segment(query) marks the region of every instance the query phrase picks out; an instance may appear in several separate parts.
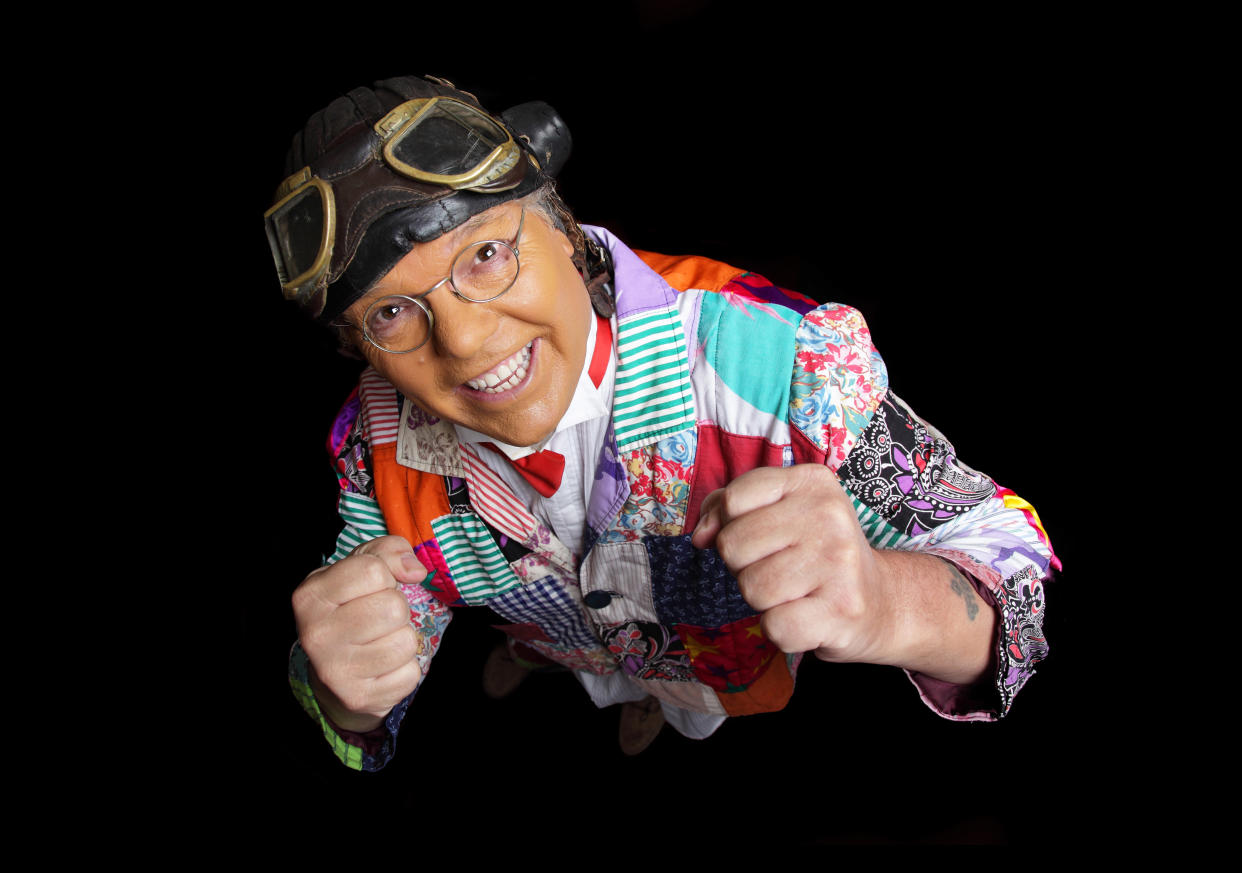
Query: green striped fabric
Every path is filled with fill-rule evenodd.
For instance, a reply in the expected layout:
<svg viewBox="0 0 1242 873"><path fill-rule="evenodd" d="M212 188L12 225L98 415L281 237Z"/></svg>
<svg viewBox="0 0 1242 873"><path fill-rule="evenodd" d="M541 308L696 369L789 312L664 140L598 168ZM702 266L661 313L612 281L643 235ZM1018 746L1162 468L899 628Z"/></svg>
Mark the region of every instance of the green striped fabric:
<svg viewBox="0 0 1242 873"><path fill-rule="evenodd" d="M473 513L444 516L432 522L432 528L454 584L467 604L477 604L521 585L483 522Z"/></svg>
<svg viewBox="0 0 1242 873"><path fill-rule="evenodd" d="M847 491L863 532L871 546L878 549L889 548L899 548L899 544L910 540L902 532L892 526L882 517L863 504Z"/></svg>
<svg viewBox="0 0 1242 873"><path fill-rule="evenodd" d="M363 750L348 743L335 732L323 714L315 698L312 690L302 676L290 675L289 681L295 697L303 708L320 726L335 755L345 766L355 770L361 770L363 766Z"/></svg>
<svg viewBox="0 0 1242 873"><path fill-rule="evenodd" d="M343 491L338 502L338 513L346 524L336 540L336 550L329 558L327 563L334 563L348 556L351 550L365 542L375 538L387 535L386 523L377 501L364 495Z"/></svg>
<svg viewBox="0 0 1242 873"><path fill-rule="evenodd" d="M619 322L617 354L618 360L614 404L614 424L618 450L624 451L648 444L662 437L679 432L695 423L689 372L685 357L685 336L676 308L640 314Z"/></svg>

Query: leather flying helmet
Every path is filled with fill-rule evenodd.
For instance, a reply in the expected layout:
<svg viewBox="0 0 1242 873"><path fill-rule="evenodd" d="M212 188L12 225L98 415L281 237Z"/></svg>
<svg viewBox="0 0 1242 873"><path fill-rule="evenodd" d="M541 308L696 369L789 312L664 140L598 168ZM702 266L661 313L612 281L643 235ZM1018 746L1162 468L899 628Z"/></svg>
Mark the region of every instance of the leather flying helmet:
<svg viewBox="0 0 1242 873"><path fill-rule="evenodd" d="M277 191L274 204L265 214L267 234L284 293L321 321L333 320L392 269L415 244L434 240L477 214L533 192L559 172L572 148L568 129L552 107L542 102L524 103L494 117L471 95L438 78L399 77L376 82L372 88L357 88L315 113L294 139L286 159L287 177Z"/></svg>

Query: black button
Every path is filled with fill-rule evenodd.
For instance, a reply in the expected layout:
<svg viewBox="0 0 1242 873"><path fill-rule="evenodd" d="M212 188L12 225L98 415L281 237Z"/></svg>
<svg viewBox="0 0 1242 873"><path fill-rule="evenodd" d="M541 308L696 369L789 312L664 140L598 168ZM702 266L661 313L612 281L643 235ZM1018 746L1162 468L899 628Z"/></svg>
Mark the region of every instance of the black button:
<svg viewBox="0 0 1242 873"><path fill-rule="evenodd" d="M595 590L588 593L584 596L584 603L590 608L598 610L607 607L610 603L614 595L619 597L613 592Z"/></svg>

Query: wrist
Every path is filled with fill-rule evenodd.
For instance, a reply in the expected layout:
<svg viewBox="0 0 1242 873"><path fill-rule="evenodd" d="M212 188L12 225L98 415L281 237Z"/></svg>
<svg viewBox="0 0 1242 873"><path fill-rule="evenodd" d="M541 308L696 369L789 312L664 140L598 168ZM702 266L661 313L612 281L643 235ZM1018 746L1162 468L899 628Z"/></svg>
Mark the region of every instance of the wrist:
<svg viewBox="0 0 1242 873"><path fill-rule="evenodd" d="M979 596L974 587L954 564L936 556L909 552L876 550L877 563L881 567L892 613L883 662L953 684L966 685L977 681L988 672L995 643L996 612Z"/></svg>
<svg viewBox="0 0 1242 873"><path fill-rule="evenodd" d="M308 665L308 677L309 683L321 710L335 728L356 733L367 733L376 729L383 724L385 716L368 713L357 713L347 708L331 690L321 682L312 665Z"/></svg>

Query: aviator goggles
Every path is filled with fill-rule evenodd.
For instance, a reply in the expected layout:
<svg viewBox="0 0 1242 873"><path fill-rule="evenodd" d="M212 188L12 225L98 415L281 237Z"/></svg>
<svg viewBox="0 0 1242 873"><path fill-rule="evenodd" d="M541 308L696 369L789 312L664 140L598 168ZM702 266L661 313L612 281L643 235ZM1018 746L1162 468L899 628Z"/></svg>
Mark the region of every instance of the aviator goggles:
<svg viewBox="0 0 1242 873"><path fill-rule="evenodd" d="M520 185L525 175L524 152L506 127L477 107L452 97L440 96L410 100L397 106L370 128L365 144L350 139L341 148L286 179L278 189L275 204L264 213L267 234L285 298L311 303L316 315L323 309L325 289L342 274L365 226L356 235L338 246L338 232L359 223L348 220L365 195L382 200L382 206L389 209L421 204L463 189L488 193L508 191Z"/></svg>

